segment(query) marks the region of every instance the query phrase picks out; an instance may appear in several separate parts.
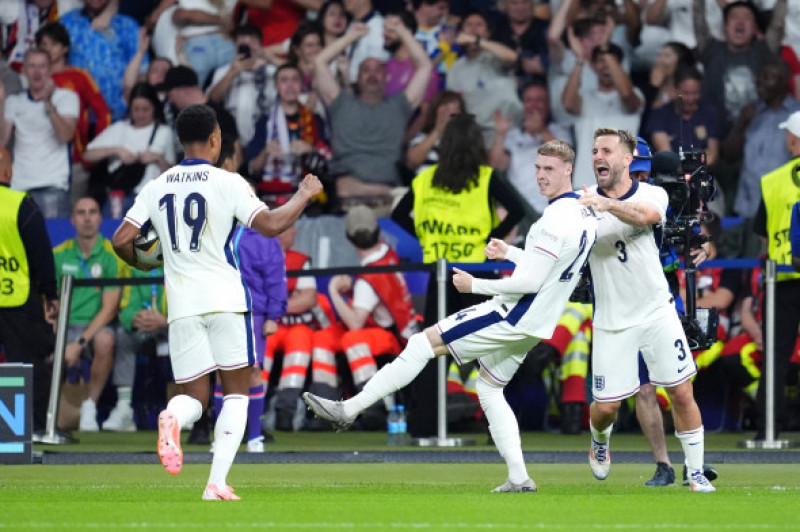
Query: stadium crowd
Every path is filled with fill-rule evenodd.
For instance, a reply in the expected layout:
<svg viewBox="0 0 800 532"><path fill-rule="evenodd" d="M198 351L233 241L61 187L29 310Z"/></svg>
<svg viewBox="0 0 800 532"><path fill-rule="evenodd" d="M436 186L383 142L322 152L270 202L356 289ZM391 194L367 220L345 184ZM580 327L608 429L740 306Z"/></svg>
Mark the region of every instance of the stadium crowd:
<svg viewBox="0 0 800 532"><path fill-rule="evenodd" d="M429 186L414 178L439 162L439 146L452 116L469 114L479 128L492 212L485 220L487 233L507 218L517 226L505 239L517 244L548 204L536 185L534 163L538 147L556 138L576 151L573 188L594 185L592 147L596 128L615 127L641 135L649 151L704 151L719 194L707 205L714 218L704 226L721 258L800 256L769 235L789 235L788 216L776 221L777 202L800 200L796 163L800 147L800 2L788 0L592 0L134 0L8 0L0 4L0 146L7 146L14 162L10 188L28 193L46 218L71 219L78 237L55 246L57 277L68 272L79 278L148 277L115 259L98 230L101 218L121 218L142 186L184 158L173 129L178 112L194 103L207 103L217 111L228 165L247 178L267 205L280 206L290 198L306 173L318 174L325 188L307 207L305 217L351 214L341 238L354 244L362 265L397 263L401 259L379 235L375 219L389 216L398 204L404 219L413 208L402 199ZM399 352L418 323L404 281L385 275L334 278L324 285L309 277L289 278L280 312L265 311L266 360L251 386L251 394L274 399L266 427L281 430L315 429L314 421L298 415L303 388L333 399L359 391L376 370ZM76 288L66 360L87 382L72 419L61 419L63 429L128 431L151 426L170 392L165 361L166 304L162 287ZM758 395L764 343L762 270L709 268L698 274L698 303L720 311L719 342L694 354L699 371L695 387L700 406L721 411L716 427L756 430L763 439L763 391ZM557 425L566 433L588 428L587 380L592 337L590 305L569 304L552 339L532 350L517 378L522 388L543 380L552 398L537 419L519 415L523 429ZM782 375L779 421L783 430L800 430L798 316L797 310L777 322ZM448 382L453 412L463 421L481 421L471 370L452 368ZM286 270L308 269L314 258L292 249L294 233L280 239ZM362 428L382 427L383 410L364 414ZM507 390L518 413L526 412L525 390ZM783 169L784 181L769 190L762 178ZM786 274L779 280L795 295L800 275ZM433 224L421 229L449 239L444 226ZM671 408L666 394L656 391L663 410ZM714 429L713 416L704 415L707 430ZM664 258L665 271L673 268L673 256ZM428 426L415 436L433 435ZM423 253L443 254L428 245Z"/></svg>

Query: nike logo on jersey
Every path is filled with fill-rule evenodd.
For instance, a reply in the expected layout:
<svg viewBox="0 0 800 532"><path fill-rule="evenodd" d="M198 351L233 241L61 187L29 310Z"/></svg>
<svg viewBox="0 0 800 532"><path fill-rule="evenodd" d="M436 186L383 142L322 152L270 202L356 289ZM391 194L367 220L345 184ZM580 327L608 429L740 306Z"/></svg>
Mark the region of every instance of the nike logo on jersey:
<svg viewBox="0 0 800 532"><path fill-rule="evenodd" d="M678 369L678 373L680 374L681 373L686 369L688 368L688 365L683 366L682 368Z"/></svg>

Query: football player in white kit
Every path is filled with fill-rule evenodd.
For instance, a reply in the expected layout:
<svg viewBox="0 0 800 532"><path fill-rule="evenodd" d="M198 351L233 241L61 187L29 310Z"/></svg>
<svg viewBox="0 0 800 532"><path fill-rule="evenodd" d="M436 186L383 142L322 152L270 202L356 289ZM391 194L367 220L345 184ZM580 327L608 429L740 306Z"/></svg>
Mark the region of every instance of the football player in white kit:
<svg viewBox="0 0 800 532"><path fill-rule="evenodd" d="M668 197L662 188L633 180L628 173L637 139L631 132L603 127L595 131L592 161L597 184L584 192L578 203L594 209L598 217L598 239L589 260L595 299L594 305L592 365L594 402L590 406L591 443L589 461L594 476L601 481L607 477L610 467L609 439L621 400L636 394L639 389L638 352L642 353L653 384L664 386L672 402L676 434L682 446L692 491L710 492L716 490L703 474L704 438L701 414L693 396L691 378L696 372L696 367L664 276L653 226L665 222Z"/></svg>
<svg viewBox="0 0 800 532"><path fill-rule="evenodd" d="M360 393L346 401L332 401L307 393L302 397L314 413L340 430L348 428L362 411L377 401L409 384L434 356L451 354L460 365L477 359L480 369L477 390L481 406L485 412L493 439L508 468L508 480L493 492L536 492L536 486L525 467L517 421L503 394L503 389L513 376L531 348L544 338L550 338L565 306L578 281L596 237L596 219L593 211L578 204L578 195L572 191L571 180L574 152L565 142L554 140L539 147L536 163L536 177L539 190L550 201L541 218L529 229L524 250L511 246L500 240L492 239L484 250L489 259L512 260L517 265L511 277L498 280L478 279L455 268L454 285L461 292L496 296L491 300L455 313L410 338L406 347L394 362L385 366L370 379Z"/></svg>
<svg viewBox="0 0 800 532"><path fill-rule="evenodd" d="M323 189L316 176L306 175L293 199L272 212L255 196L247 182L239 175L214 167L220 153L221 133L214 111L206 105L194 105L182 110L176 122L176 131L185 151L185 159L145 186L112 239L116 253L131 266L144 269L136 260L132 242L145 223L151 223L160 237L163 252L168 312L170 357L176 383L182 384L182 393L173 397L159 416L158 453L168 473L177 474L183 465L179 430L199 419L209 400L210 374L218 369L225 397L215 428L215 448L209 480L202 498L208 500L239 500L225 481L246 428L249 380L255 358L249 294L237 267L237 260L232 251L231 238L238 223L251 227L268 237L276 236L295 222L310 199Z"/></svg>

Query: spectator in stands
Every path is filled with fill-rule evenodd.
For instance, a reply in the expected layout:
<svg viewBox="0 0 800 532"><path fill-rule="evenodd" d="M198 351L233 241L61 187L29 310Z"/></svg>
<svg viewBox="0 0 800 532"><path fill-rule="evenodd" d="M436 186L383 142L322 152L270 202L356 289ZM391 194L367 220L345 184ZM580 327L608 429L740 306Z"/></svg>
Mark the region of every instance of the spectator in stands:
<svg viewBox="0 0 800 532"><path fill-rule="evenodd" d="M124 117L126 110L126 103L123 96L123 80L125 69L136 53L138 46L139 25L132 19L124 15L114 13L110 0L86 0L83 9L76 9L63 15L60 21L67 30L71 43L68 61L70 65L88 71L97 83L112 114L112 120L119 120ZM143 64L147 65L148 59L144 58Z"/></svg>
<svg viewBox="0 0 800 532"><path fill-rule="evenodd" d="M462 96L456 91L444 90L437 93L431 101L425 113L421 131L414 136L409 143L409 147L406 153L405 164L415 175L433 165L437 164L439 159L438 147L445 128L453 115L461 114L466 112L466 106Z"/></svg>
<svg viewBox="0 0 800 532"><path fill-rule="evenodd" d="M327 112L325 106L319 99L313 84L314 59L322 49L324 41L322 31L318 23L311 21L304 21L298 28L291 38L287 59L288 63L296 65L302 76L302 86L299 98L300 103L315 112L323 121ZM348 86L347 75L342 76L343 71L336 68L337 79L343 89ZM328 124L325 122L326 136L327 137Z"/></svg>
<svg viewBox="0 0 800 532"><path fill-rule="evenodd" d="M88 72L82 69L70 66L65 62L70 49L70 38L64 26L57 22L44 25L36 34L36 45L50 55L52 80L58 88L71 90L79 96L80 112L72 145L71 160L71 180L70 185L71 203L86 195L88 187L90 163L82 158L89 139L90 128L95 136L102 132L111 122L111 113L97 85Z"/></svg>
<svg viewBox="0 0 800 532"><path fill-rule="evenodd" d="M449 10L448 2L444 0L413 0L411 4L414 17L417 23L417 30L414 37L421 43L428 54L440 76L444 81L448 70L453 64L457 58L457 54L452 45L455 38L455 29L446 24L447 15Z"/></svg>
<svg viewBox="0 0 800 532"><path fill-rule="evenodd" d="M579 18L573 21L571 17L572 10L576 9L576 0L563 0L553 15L548 31L547 38L550 66L548 73L549 92L551 96L551 112L555 121L564 125L572 125L576 117L566 112L561 96L576 66L592 62L592 54L595 47L604 46L610 42L615 26L611 17L601 18ZM582 90L591 91L597 88L598 80L594 69L580 69L580 86ZM572 37L568 38L570 29L578 46L573 45ZM580 172L579 167L575 166L576 172Z"/></svg>
<svg viewBox="0 0 800 532"><path fill-rule="evenodd" d="M349 60L349 79L351 83L358 83L361 76L361 63L370 58L376 59L382 62L386 61L390 55L384 48L384 20L382 15L374 9L372 0L344 0L344 6L347 13L352 19L354 23L364 24L367 29L358 39L348 43L349 47L347 53Z"/></svg>
<svg viewBox="0 0 800 532"><path fill-rule="evenodd" d="M778 265L791 264L792 248L788 237L791 227L792 208L800 198L800 189L797 185L798 163L800 156L800 111L795 111L778 127L785 132L786 143L790 153L790 160L762 177L761 181L762 199L753 223L754 230L766 242L769 259L775 260ZM788 365L796 342L800 320L800 273L781 273L777 273L777 284L775 289L774 314L774 375L768 375L760 381L757 398L758 412L756 439L763 440L766 436L766 379L774 379L774 408L776 424L776 432L784 428L786 420L786 377L788 373ZM765 316L765 322L771 316Z"/></svg>
<svg viewBox="0 0 800 532"><path fill-rule="evenodd" d="M722 25L722 9L725 3L717 0L701 0L700 10L699 14L693 12L693 0L655 0L645 7L645 22L649 25L664 26L667 31L667 40L675 42L679 42L691 49L695 49L697 45L694 16L702 16L705 20L705 24L713 38L723 40L724 36Z"/></svg>
<svg viewBox="0 0 800 532"><path fill-rule="evenodd" d="M415 71L415 65L408 47L391 28L402 24L413 36L417 29L416 21L410 12L405 11L394 14L389 14L385 16L384 43L384 48L392 54L385 64L386 74L386 84L384 90L384 97L389 97L406 89ZM419 109L420 115L424 115L427 109L428 104L438 91L440 80L438 72L433 69Z"/></svg>
<svg viewBox="0 0 800 532"><path fill-rule="evenodd" d="M112 374L112 380L117 390L117 402L102 425L102 430L117 432L132 432L137 430L131 401L138 356L148 356L151 360L168 355L166 305L163 283L155 279L164 276L163 267L146 272L131 267L127 272L135 279L153 278L153 284L130 285L123 288L120 303L119 322L116 327L114 360Z"/></svg>
<svg viewBox="0 0 800 532"><path fill-rule="evenodd" d="M279 66L275 74L275 84L278 95L277 101L258 121L255 126L255 133L247 147L246 157L250 176L257 184L257 191L264 201L271 205L281 205L290 199L296 190L305 173L312 171L311 164L320 159L325 160L330 158L330 149L321 137L320 119L308 108L300 104L298 100L302 86L302 75L298 67L292 64Z"/></svg>
<svg viewBox="0 0 800 532"><path fill-rule="evenodd" d="M382 355L397 356L409 338L421 330L404 276L398 272L373 274L359 274L353 279L348 275L337 275L331 278L328 287L330 301L347 330L341 337L341 347L347 358L356 391L360 391L366 383L377 371L376 357ZM354 246L361 260L361 266L386 266L399 264L399 258L387 243L380 239L380 231L374 211L365 206L355 206L346 214L345 225L347 238ZM382 407L367 409L360 417L363 429L377 429L385 424L385 414ZM352 293L352 301L346 302L344 295Z"/></svg>
<svg viewBox="0 0 800 532"><path fill-rule="evenodd" d="M492 32L494 39L517 53L516 75L522 87L530 82L533 76L546 75L548 66L546 37L547 29L546 22L534 17L533 0L503 0L504 14L498 20Z"/></svg>
<svg viewBox="0 0 800 532"><path fill-rule="evenodd" d="M139 29L139 44L136 53L127 66L123 78L123 95L126 102L128 101L131 89L137 83L142 82L146 82L158 89L160 98L163 102L165 96L163 94L163 84L166 73L172 65L171 60L165 57L153 57L150 61L145 73L142 74L142 64L146 56L149 57L150 49L151 37L146 26Z"/></svg>
<svg viewBox="0 0 800 532"><path fill-rule="evenodd" d="M29 83L28 93L13 94L6 99L3 87L0 83L0 146L5 146L14 132L13 152L14 162L12 189L28 191L46 218L66 218L70 212L69 183L70 166L69 162L70 142L74 137L80 109L78 96L73 91L57 88L51 76L49 54L37 48L31 48L26 53L22 70Z"/></svg>
<svg viewBox="0 0 800 532"><path fill-rule="evenodd" d="M775 164L790 159L787 143L776 142L774 133L780 124L786 121L793 112L800 110L800 102L789 94L790 69L783 61L776 57L764 62L759 68L756 80L758 100L744 108L725 141L725 152L728 157L735 159L743 159L734 202L730 201L736 214L744 218L752 218L756 213L761 197L761 177L774 168Z"/></svg>
<svg viewBox="0 0 800 532"><path fill-rule="evenodd" d="M51 379L48 359L53 351L55 340L52 323L57 319L59 303L52 250L44 219L32 199L23 192L11 190L12 165L10 153L0 145L0 227L3 237L0 241L0 254L3 258L2 285L0 292L0 342L4 349L6 362L33 364L33 404L31 409L34 433L45 430Z"/></svg>
<svg viewBox="0 0 800 532"><path fill-rule="evenodd" d="M105 217L120 218L133 203L135 195L147 183L175 164L174 139L171 129L165 125L162 108L155 88L146 83L138 83L131 91L128 106L130 118L117 121L90 142L84 155L88 161L101 164L106 161L108 172L107 186L110 199L109 205L104 210Z"/></svg>
<svg viewBox="0 0 800 532"><path fill-rule="evenodd" d="M517 125L508 117L497 111L494 116L496 136L489 155L490 166L496 169L507 171L507 178L538 217L547 205L547 200L540 192L534 176L537 150L543 143L555 139L563 140L571 145L575 144L568 129L550 120L550 108L546 82L543 77L536 77L522 89L523 117L521 124Z"/></svg>
<svg viewBox="0 0 800 532"><path fill-rule="evenodd" d="M367 35L369 27L362 23L354 23L344 36L322 50L315 59L315 80L320 97L330 110L333 133L332 141L333 157L329 173L336 178L336 193L341 203L350 203L366 196L373 198L385 206L389 205L392 188L401 184L397 165L401 159L405 127L414 110L421 103L431 73L432 65L426 53L403 24L390 23L387 29L397 34L409 50L416 69L405 91L388 98L383 95L386 82L386 69L379 59L372 57L364 60L359 71L357 96L341 90L328 65L350 44Z"/></svg>
<svg viewBox="0 0 800 532"><path fill-rule="evenodd" d="M490 30L486 16L476 12L468 15L461 22L455 42L464 49L464 55L458 59L448 72L446 85L448 89L460 92L464 98L469 112L475 114L477 122L482 127L486 148L490 147L494 139L494 127L493 120L494 112L498 110L516 119L521 115L522 109L517 93L517 84L513 74L513 69L518 57L517 52L498 42L490 40L491 36Z"/></svg>
<svg viewBox="0 0 800 532"><path fill-rule="evenodd" d="M706 155L706 164L712 166L718 161L720 152L720 139L724 136L716 106L701 97L702 74L693 66L688 66L677 72L675 78L677 93L671 102L654 110L650 115L646 130L651 139L654 150L678 152L681 147L684 152L693 151L704 151Z"/></svg>
<svg viewBox="0 0 800 532"><path fill-rule="evenodd" d="M680 93L678 86L679 82L676 78L677 73L696 66L697 62L690 48L680 42L669 41L661 48L655 62L650 71L649 84L653 93L648 95L651 109L657 109L675 101Z"/></svg>
<svg viewBox="0 0 800 532"><path fill-rule="evenodd" d="M79 431L94 432L99 430L96 405L105 386L112 368L115 342L114 331L110 324L117 317L121 288L112 286L98 287L88 286L74 288L71 301L65 358L67 367L78 367L83 359L89 359L91 366L88 387L88 396L81 405ZM72 275L75 279L107 279L125 275L127 268L116 256L110 242L100 234L99 229L102 219L99 206L93 198L80 198L73 207L71 221L77 232L76 238L67 240L58 245L54 250L56 276L59 281L64 274Z"/></svg>
<svg viewBox="0 0 800 532"><path fill-rule="evenodd" d="M490 237L506 238L522 217L523 207L514 190L487 165L488 157L483 145L480 127L471 115L461 114L452 116L445 128L439 148L439 163L419 172L412 182L410 190L400 201L392 214L392 219L410 234L417 235L423 251L423 263L433 263L441 257L453 262L485 262L482 250ZM430 408L436 388L436 364L429 364L422 374L411 384L409 402L409 432L416 436L433 436L436 432L436 417ZM448 313L483 301L484 297L459 293L448 277L447 304ZM437 282L431 275L426 298L425 319L428 324L438 321ZM508 213L501 223L497 215L497 203L502 205ZM451 232L445 231L446 227L457 228Z"/></svg>
<svg viewBox="0 0 800 532"><path fill-rule="evenodd" d="M2 43L5 47L2 54L16 71L21 71L25 53L30 48L35 47L35 36L38 30L46 24L57 21L59 16L58 4L57 0L15 0L18 10L16 16L12 23L8 25L7 32L8 43Z"/></svg>
<svg viewBox="0 0 800 532"><path fill-rule="evenodd" d="M239 3L242 8L244 17L247 21L260 29L263 36L261 44L265 46L281 43L289 40L301 22L306 16L307 10L319 10L323 4L323 0L274 0L267 2L256 0L244 0Z"/></svg>
<svg viewBox="0 0 800 532"><path fill-rule="evenodd" d="M183 49L193 70L197 73L200 87L206 87L209 78L215 69L229 64L236 58L236 49L228 34L233 24L232 12L235 4L235 0L178 0L179 7L172 15L172 21L179 29L183 44Z"/></svg>
<svg viewBox="0 0 800 532"><path fill-rule="evenodd" d="M247 145L253 137L255 124L260 117L267 115L277 96L274 81L275 67L265 59L261 42L261 30L255 25L247 24L234 29L234 41L237 48L237 54L230 63L215 69L208 93L208 101L224 104L225 108L235 117L240 139L243 145Z"/></svg>
<svg viewBox="0 0 800 532"><path fill-rule="evenodd" d="M736 120L745 106L757 99L756 73L760 65L777 52L782 38L784 20L779 16L774 16L762 40L757 23L760 12L751 1L736 1L728 3L723 9L725 41L712 38L705 17L697 6L702 0L693 0L695 4L694 28L697 42L697 47L704 69L703 97L709 101L720 101L724 129L728 129ZM785 4L785 0L779 0L777 4Z"/></svg>
<svg viewBox="0 0 800 532"><path fill-rule="evenodd" d="M167 123L172 129L180 111L192 104L208 104L215 112L221 129L223 145L229 145L230 150L239 140L237 124L234 118L221 103L207 102L207 98L198 85L198 79L196 73L189 67L179 65L168 70L164 79L164 87L166 94L165 116L167 117ZM176 160L180 161L183 157L182 146L176 145Z"/></svg>
<svg viewBox="0 0 800 532"><path fill-rule="evenodd" d="M591 161L595 129L609 125L631 131L638 131L644 106L644 97L640 90L633 85L630 78L622 68L622 50L612 42L593 49L591 67L597 75L598 84L596 90L581 86L581 72L583 68L583 60L576 62L562 96L564 107L569 113L575 116L575 137L577 152L573 177L573 187L578 188L584 185L591 186L592 175L588 170L592 168ZM573 32L569 31L570 46L576 56L580 56L582 46Z"/></svg>
<svg viewBox="0 0 800 532"><path fill-rule="evenodd" d="M316 20L322 29L323 35L322 47L330 45L339 38L343 36L346 31L351 18L345 9L343 0L327 0L318 13ZM349 70L345 78L349 80Z"/></svg>

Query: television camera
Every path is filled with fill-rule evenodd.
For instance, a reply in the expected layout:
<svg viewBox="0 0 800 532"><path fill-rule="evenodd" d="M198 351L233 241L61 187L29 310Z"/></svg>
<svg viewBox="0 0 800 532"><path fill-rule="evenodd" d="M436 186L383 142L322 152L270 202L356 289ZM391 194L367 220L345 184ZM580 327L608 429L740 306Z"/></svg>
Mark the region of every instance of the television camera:
<svg viewBox="0 0 800 532"><path fill-rule="evenodd" d="M673 247L678 254L682 256L685 266L686 290L685 315L680 318L691 350L708 349L716 340L716 332L718 320L716 309L696 308L696 271L691 255L691 250L699 248L708 241L708 237L700 232L700 224L712 217L707 208L707 203L714 197L715 185L705 163L705 153L697 151L684 152L681 147L678 153L664 151L653 154L651 175L652 183L664 189L667 193L669 199L666 222L662 228L664 241Z"/></svg>

